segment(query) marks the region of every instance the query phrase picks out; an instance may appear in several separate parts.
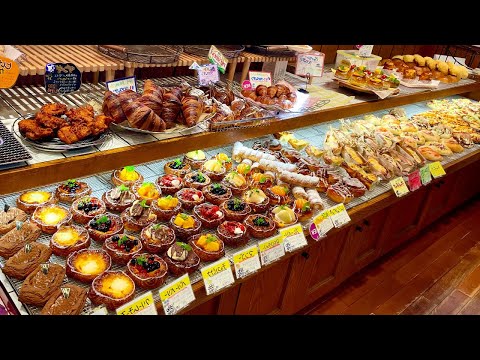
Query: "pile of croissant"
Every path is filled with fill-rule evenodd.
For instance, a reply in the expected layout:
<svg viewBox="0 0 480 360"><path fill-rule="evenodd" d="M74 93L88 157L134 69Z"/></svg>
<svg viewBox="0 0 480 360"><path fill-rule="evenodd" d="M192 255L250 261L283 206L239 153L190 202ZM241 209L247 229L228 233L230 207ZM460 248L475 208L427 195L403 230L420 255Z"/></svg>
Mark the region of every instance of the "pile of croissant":
<svg viewBox="0 0 480 360"><path fill-rule="evenodd" d="M120 123L126 121L133 127L139 129L160 132L173 127L177 124L181 124L191 128L196 125L203 111L204 107L203 101L199 97L190 94L188 89L184 90L178 87L166 88L160 87L150 80L145 80L143 91L141 95L131 90L126 90L117 95L110 91L107 91L104 96L103 107L103 113L107 116L113 118L115 123Z"/></svg>
<svg viewBox="0 0 480 360"><path fill-rule="evenodd" d="M245 89L241 92L244 97L252 99L252 100L265 105L275 105L279 106L283 109L288 109L292 108L296 99L296 94L290 91L290 88L282 84L279 84L271 86L260 85L255 88L255 90L247 90Z"/></svg>

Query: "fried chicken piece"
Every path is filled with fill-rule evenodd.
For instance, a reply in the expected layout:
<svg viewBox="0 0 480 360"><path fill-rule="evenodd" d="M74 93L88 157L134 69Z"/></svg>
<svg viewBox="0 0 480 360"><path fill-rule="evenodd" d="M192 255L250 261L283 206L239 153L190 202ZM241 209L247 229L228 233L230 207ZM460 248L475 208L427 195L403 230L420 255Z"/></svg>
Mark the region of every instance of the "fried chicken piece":
<svg viewBox="0 0 480 360"><path fill-rule="evenodd" d="M26 119L19 121L18 125L21 133L29 139L34 140L38 140L42 139L51 138L54 136L54 131L50 128L44 128L39 125L35 120L29 120Z"/></svg>
<svg viewBox="0 0 480 360"><path fill-rule="evenodd" d="M104 132L108 129L110 123L113 122L113 118L103 115L99 115L97 116L96 116L92 125L90 128L92 132L92 135L96 136Z"/></svg>
<svg viewBox="0 0 480 360"><path fill-rule="evenodd" d="M74 123L78 122L82 123L89 124L94 121L94 110L92 106L88 104L87 104L83 106L75 109L71 109L66 112L66 116Z"/></svg>
<svg viewBox="0 0 480 360"><path fill-rule="evenodd" d="M71 144L79 141L91 135L92 133L91 129L87 126L81 123L76 123L78 124L63 127L59 129L57 135L60 140L67 144Z"/></svg>
<svg viewBox="0 0 480 360"><path fill-rule="evenodd" d="M53 130L54 131L58 130L60 128L68 125L68 123L65 119L44 113L40 112L38 113L37 113L35 117L35 121L41 126L45 128L49 128Z"/></svg>
<svg viewBox="0 0 480 360"><path fill-rule="evenodd" d="M49 115L56 116L60 116L64 114L67 110L67 106L63 104L57 103L48 103L50 104L46 104L41 107L40 112L42 112Z"/></svg>

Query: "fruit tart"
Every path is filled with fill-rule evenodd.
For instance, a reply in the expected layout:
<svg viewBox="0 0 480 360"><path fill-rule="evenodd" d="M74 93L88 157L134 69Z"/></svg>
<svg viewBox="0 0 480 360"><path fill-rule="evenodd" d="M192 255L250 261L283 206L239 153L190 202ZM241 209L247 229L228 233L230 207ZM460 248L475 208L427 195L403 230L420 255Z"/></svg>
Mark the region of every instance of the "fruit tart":
<svg viewBox="0 0 480 360"><path fill-rule="evenodd" d="M162 194L160 188L156 185L150 182L146 182L144 183L138 183L133 186L132 189L137 199L142 200L146 200L146 203L150 206L151 202L159 198Z"/></svg>
<svg viewBox="0 0 480 360"><path fill-rule="evenodd" d="M182 204L182 208L186 210L192 210L194 206L198 205L204 202L205 198L203 192L197 189L191 188L184 188L177 192L176 196Z"/></svg>
<svg viewBox="0 0 480 360"><path fill-rule="evenodd" d="M191 151L185 154L183 160L183 162L190 165L192 169L196 170L201 168L203 164L204 164L206 160L206 156L204 151L200 150L194 150L196 151Z"/></svg>
<svg viewBox="0 0 480 360"><path fill-rule="evenodd" d="M50 240L50 247L53 253L58 256L66 256L75 251L88 248L91 242L90 237L86 229L77 225L63 225L53 234Z"/></svg>
<svg viewBox="0 0 480 360"><path fill-rule="evenodd" d="M148 254L144 253L145 254L138 254L131 258L127 265L127 271L137 286L147 289L153 289L161 286L165 282L168 269L167 263L162 258L157 255Z"/></svg>
<svg viewBox="0 0 480 360"><path fill-rule="evenodd" d="M32 216L31 221L35 223L44 233L51 234L55 233L60 226L70 223L72 219L72 216L68 209L61 206L55 204L45 205L47 206L38 207L34 212Z"/></svg>
<svg viewBox="0 0 480 360"><path fill-rule="evenodd" d="M165 225L159 224L152 224L142 230L141 235L141 240L143 245L143 249L151 253L163 253L175 242L176 238L175 233L172 229Z"/></svg>
<svg viewBox="0 0 480 360"><path fill-rule="evenodd" d="M28 191L23 193L17 198L16 203L18 208L24 211L29 214L32 214L37 207L44 206L58 202L55 196L52 192L42 191Z"/></svg>
<svg viewBox="0 0 480 360"><path fill-rule="evenodd" d="M215 234L211 233L207 233L205 234L199 234L195 235L190 238L189 243L193 250L198 256L202 261L208 262L217 260L224 256L225 254L223 241Z"/></svg>
<svg viewBox="0 0 480 360"><path fill-rule="evenodd" d="M233 166L232 160L227 154L223 153L220 153L215 156L216 161L217 160L220 161L223 165L225 167L226 171L230 171L232 168L232 164Z"/></svg>
<svg viewBox="0 0 480 360"><path fill-rule="evenodd" d="M29 274L22 284L19 293L19 301L25 304L40 306L44 305L48 299L61 285L65 276L65 268L59 264L49 263L47 267L37 266L34 271Z"/></svg>
<svg viewBox="0 0 480 360"><path fill-rule="evenodd" d="M40 264L48 261L52 253L49 247L43 244L36 242L32 242L26 244L26 245L6 261L2 271L5 275L18 279L23 280Z"/></svg>
<svg viewBox="0 0 480 360"><path fill-rule="evenodd" d="M24 222L17 228L12 229L6 234L0 238L0 256L7 259L11 257L25 246L25 244L36 241L42 233L40 228L31 222Z"/></svg>
<svg viewBox="0 0 480 360"><path fill-rule="evenodd" d="M191 236L198 234L201 230L201 223L199 219L193 216L184 213L180 213L170 219L170 224L174 231L177 239L185 240Z"/></svg>
<svg viewBox="0 0 480 360"><path fill-rule="evenodd" d="M160 188L162 192L162 194L169 195L175 194L178 191L184 186L184 182L182 178L178 176L173 174L168 174L170 175L165 175L157 179L156 183Z"/></svg>
<svg viewBox="0 0 480 360"><path fill-rule="evenodd" d="M272 187L274 183L275 177L273 173L269 172L265 173L257 172L258 173L253 173L251 179L251 186L257 188L259 188L264 191L268 188Z"/></svg>
<svg viewBox="0 0 480 360"><path fill-rule="evenodd" d="M306 221L310 219L313 215L313 210L308 200L303 198L296 198L294 202L294 210L297 215L299 221Z"/></svg>
<svg viewBox="0 0 480 360"><path fill-rule="evenodd" d="M182 204L177 197L169 195L168 196L164 196L155 201L152 202L151 206L152 210L157 217L157 221L170 221L171 217L179 213L181 209Z"/></svg>
<svg viewBox="0 0 480 360"><path fill-rule="evenodd" d="M277 232L276 225L272 218L266 216L255 214L250 214L244 221L244 225L246 226L247 232L250 236L255 238L262 239L267 238L273 236Z"/></svg>
<svg viewBox="0 0 480 360"><path fill-rule="evenodd" d="M147 205L146 200L136 200L131 206L122 212L121 217L123 223L126 230L133 231L137 232L142 230L145 227L157 221L157 216L149 205Z"/></svg>
<svg viewBox="0 0 480 360"><path fill-rule="evenodd" d="M222 181L222 182L225 186L229 187L234 195L241 195L246 189L247 191L248 186L247 182L244 176L234 171L228 173Z"/></svg>
<svg viewBox="0 0 480 360"><path fill-rule="evenodd" d="M280 204L281 205L286 204L291 201L290 192L290 190L286 184L282 184L284 185L276 185L266 189L265 194L269 197L271 206Z"/></svg>
<svg viewBox="0 0 480 360"><path fill-rule="evenodd" d="M11 207L5 204L2 211L0 209L0 234L5 234L16 227L17 221L23 222L27 219L27 215L24 211L20 209L15 207Z"/></svg>
<svg viewBox="0 0 480 360"><path fill-rule="evenodd" d="M106 212L106 207L103 201L95 197L86 196L76 200L72 204L70 208L72 215L74 221L81 224L85 224L92 219L97 215L102 214Z"/></svg>
<svg viewBox="0 0 480 360"><path fill-rule="evenodd" d="M77 199L85 196L91 194L92 190L88 184L84 182L78 181L75 179L69 179L64 183L60 185L56 188L56 197L61 201L70 203Z"/></svg>
<svg viewBox="0 0 480 360"><path fill-rule="evenodd" d="M226 169L222 162L216 159L210 159L204 163L201 169L212 181L221 181L225 175L226 171Z"/></svg>
<svg viewBox="0 0 480 360"><path fill-rule="evenodd" d="M247 244L249 239L245 225L239 222L235 221L225 221L219 225L217 229L218 237L226 244L233 247L238 247Z"/></svg>
<svg viewBox="0 0 480 360"><path fill-rule="evenodd" d="M295 224L298 220L298 218L296 214L293 209L286 205L279 205L272 209L271 215L276 224L277 228L281 228Z"/></svg>
<svg viewBox="0 0 480 360"><path fill-rule="evenodd" d="M130 189L130 188L124 185L120 185L110 190L103 194L102 199L105 204L107 209L113 211L121 212L132 205L136 198L135 194Z"/></svg>
<svg viewBox="0 0 480 360"><path fill-rule="evenodd" d="M218 205L232 197L232 192L230 188L226 186L219 183L212 183L211 185L204 187L202 191L205 197L206 201L207 201L213 204Z"/></svg>
<svg viewBox="0 0 480 360"><path fill-rule="evenodd" d="M87 226L87 230L89 234L92 239L98 242L104 242L107 238L120 233L124 232L124 227L121 218L117 215L106 213L107 214L98 215L88 222Z"/></svg>
<svg viewBox="0 0 480 360"><path fill-rule="evenodd" d="M88 293L88 297L94 305L105 305L107 309L113 311L117 308L127 303L133 299L135 291L135 283L124 271L106 271L95 278Z"/></svg>
<svg viewBox="0 0 480 360"><path fill-rule="evenodd" d="M124 185L129 187L137 183L141 183L145 180L142 175L136 171L134 166L125 166L124 168L113 170L111 177L112 183L116 186Z"/></svg>
<svg viewBox="0 0 480 360"><path fill-rule="evenodd" d="M200 263L200 259L196 253L195 253L190 245L183 242L176 242L169 247L163 258L168 266L168 271L175 276L179 276L188 273L192 273L198 269Z"/></svg>
<svg viewBox="0 0 480 360"><path fill-rule="evenodd" d="M172 174L183 178L186 174L190 172L192 168L191 165L185 162L180 159L176 159L174 160L166 163L164 167L164 170L165 174Z"/></svg>
<svg viewBox="0 0 480 360"><path fill-rule="evenodd" d="M221 211L225 214L226 221L227 220L240 222L246 219L244 218L252 212L251 207L244 201L238 198L231 198L231 199L224 201L220 206Z"/></svg>
<svg viewBox="0 0 480 360"><path fill-rule="evenodd" d="M88 289L75 285L71 283L67 283L54 291L41 311L40 315L80 315L84 308L87 298Z"/></svg>
<svg viewBox="0 0 480 360"><path fill-rule="evenodd" d="M258 213L266 212L269 207L270 199L260 188L254 188L249 190L244 193L242 198L251 208L253 212Z"/></svg>
<svg viewBox="0 0 480 360"><path fill-rule="evenodd" d="M210 229L215 228L223 221L225 216L218 205L214 205L210 203L204 203L194 207L193 212L200 220L203 226L204 227Z"/></svg>
<svg viewBox="0 0 480 360"><path fill-rule="evenodd" d="M103 249L109 254L113 262L123 265L126 265L131 257L141 252L143 247L141 241L135 237L130 235L124 234L117 234L105 240L103 245Z"/></svg>
<svg viewBox="0 0 480 360"><path fill-rule="evenodd" d="M66 274L70 277L82 282L91 282L96 277L105 271L110 269L112 260L108 253L103 250L82 249L72 253L67 257L66 264Z"/></svg>
<svg viewBox="0 0 480 360"><path fill-rule="evenodd" d="M207 186L211 183L211 179L206 175L203 173L199 171L195 171L187 174L184 179L185 185L188 187L199 189L203 189L203 187Z"/></svg>

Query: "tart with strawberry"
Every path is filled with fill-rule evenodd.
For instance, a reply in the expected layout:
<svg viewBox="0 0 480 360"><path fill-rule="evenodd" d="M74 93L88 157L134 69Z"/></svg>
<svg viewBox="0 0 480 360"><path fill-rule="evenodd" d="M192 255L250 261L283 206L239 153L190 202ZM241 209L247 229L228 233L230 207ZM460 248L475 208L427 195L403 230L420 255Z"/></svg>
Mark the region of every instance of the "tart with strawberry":
<svg viewBox="0 0 480 360"><path fill-rule="evenodd" d="M298 218L296 214L293 209L286 205L279 205L272 209L271 215L273 220L275 221L276 225L278 228L282 228L288 226L293 225L298 222Z"/></svg>
<svg viewBox="0 0 480 360"><path fill-rule="evenodd" d="M224 213L227 220L239 222L243 221L247 215L249 215L252 211L251 207L244 201L238 198L232 198L223 202L220 206L221 211Z"/></svg>
<svg viewBox="0 0 480 360"><path fill-rule="evenodd" d="M207 186L211 183L211 179L206 175L203 173L199 171L195 171L187 174L184 179L185 185L192 188L200 189L200 190Z"/></svg>
<svg viewBox="0 0 480 360"><path fill-rule="evenodd" d="M210 233L200 234L190 237L189 244L201 260L207 262L214 261L219 259L225 255L224 246L223 242L216 234Z"/></svg>
<svg viewBox="0 0 480 360"><path fill-rule="evenodd" d="M151 206L153 211L156 215L158 221L169 221L172 217L180 212L182 204L177 197L171 195L167 195L162 197L157 200L152 202Z"/></svg>
<svg viewBox="0 0 480 360"><path fill-rule="evenodd" d="M137 286L147 289L153 289L161 286L165 282L168 269L167 263L162 258L157 255L147 254L137 254L131 258L127 265L127 272L133 280Z"/></svg>
<svg viewBox="0 0 480 360"><path fill-rule="evenodd" d="M245 225L239 222L235 221L225 221L219 225L217 229L218 237L226 244L233 247L237 247L246 245L249 239Z"/></svg>
<svg viewBox="0 0 480 360"><path fill-rule="evenodd" d="M175 159L175 160L167 162L164 167L164 171L166 175L171 174L184 178L183 177L192 170L191 165L180 159Z"/></svg>
<svg viewBox="0 0 480 360"><path fill-rule="evenodd" d="M171 246L169 247L163 258L168 266L168 271L175 276L179 276L188 273L192 273L198 269L200 263L200 259L189 244L182 242L176 242Z"/></svg>
<svg viewBox="0 0 480 360"><path fill-rule="evenodd" d="M128 186L120 185L104 193L102 197L107 209L113 211L121 212L132 205L136 198L135 194L131 190Z"/></svg>
<svg viewBox="0 0 480 360"><path fill-rule="evenodd" d="M270 199L270 204L272 205L285 204L291 201L290 192L290 190L286 184L282 184L284 185L276 185L266 189L265 193Z"/></svg>
<svg viewBox="0 0 480 360"><path fill-rule="evenodd" d="M230 171L225 177L222 181L222 185L223 184L231 189L233 195L241 195L246 189L247 191L248 186L247 182L244 176L235 171Z"/></svg>
<svg viewBox="0 0 480 360"><path fill-rule="evenodd" d="M185 240L191 236L198 234L201 230L201 223L199 219L193 216L184 213L180 213L170 219L170 224L174 231L177 238L181 240Z"/></svg>
<svg viewBox="0 0 480 360"><path fill-rule="evenodd" d="M174 230L165 225L161 224L153 224L149 226L144 228L141 233L141 239L143 246L145 250L151 253L163 253L175 242L176 238Z"/></svg>
<svg viewBox="0 0 480 360"><path fill-rule="evenodd" d="M219 183L212 183L211 185L204 187L202 191L205 197L206 201L207 201L213 204L218 205L232 197L232 190L228 187Z"/></svg>
<svg viewBox="0 0 480 360"><path fill-rule="evenodd" d="M162 194L171 195L175 194L178 191L184 186L184 182L182 178L178 176L173 174L168 174L170 175L165 175L157 179L157 184L160 188L162 192Z"/></svg>
<svg viewBox="0 0 480 360"><path fill-rule="evenodd" d="M269 208L270 200L268 196L259 188L254 188L249 190L244 193L242 199L251 207L252 211L256 213L260 213L265 212Z"/></svg>
<svg viewBox="0 0 480 360"><path fill-rule="evenodd" d="M214 159L210 159L203 164L202 168L202 172L206 174L213 181L221 181L225 175L226 171L226 169L224 165L220 160Z"/></svg>
<svg viewBox="0 0 480 360"><path fill-rule="evenodd" d="M313 210L308 200L301 198L299 198L294 200L294 210L297 215L299 221L306 221L310 219L313 215Z"/></svg>
<svg viewBox="0 0 480 360"><path fill-rule="evenodd" d="M203 226L203 227L211 229L211 228L215 228L223 221L225 216L223 212L221 211L219 206L209 203L206 203L195 206L193 210L194 214L199 218Z"/></svg>
<svg viewBox="0 0 480 360"><path fill-rule="evenodd" d="M108 253L114 262L122 265L126 265L131 258L142 251L142 244L140 240L133 236L125 234L117 234L105 240L103 245L103 249Z"/></svg>
<svg viewBox="0 0 480 360"><path fill-rule="evenodd" d="M98 215L89 221L86 227L89 234L92 239L98 242L104 242L108 238L112 236L124 232L124 227L120 216L108 213L104 214Z"/></svg>
<svg viewBox="0 0 480 360"><path fill-rule="evenodd" d="M134 185L132 189L135 194L136 198L140 200L146 200L146 203L150 206L151 202L157 199L162 195L161 191L159 187L153 183L149 182L145 182L143 183L138 183Z"/></svg>
<svg viewBox="0 0 480 360"><path fill-rule="evenodd" d="M129 187L133 185L138 182L142 183L144 180L143 176L137 172L134 166L126 166L122 168L114 170L112 173L111 178L112 183L116 186L124 185Z"/></svg>
<svg viewBox="0 0 480 360"><path fill-rule="evenodd" d="M145 227L157 221L157 215L153 211L151 207L146 203L146 200L136 200L131 206L122 212L121 217L123 223L126 230L133 231L139 231Z"/></svg>
<svg viewBox="0 0 480 360"><path fill-rule="evenodd" d="M74 201L71 206L71 210L72 216L74 221L81 224L85 224L92 219L97 215L102 214L106 212L106 207L103 201L95 197L86 196L81 198Z"/></svg>
<svg viewBox="0 0 480 360"><path fill-rule="evenodd" d="M192 210L194 206L198 205L204 202L205 198L203 192L197 189L191 188L184 188L176 193L176 197L178 198L182 205L182 208L186 210Z"/></svg>
<svg viewBox="0 0 480 360"><path fill-rule="evenodd" d="M56 188L56 197L61 201L70 203L77 199L85 196L91 194L92 190L88 184L84 182L78 181L75 179L69 179L64 183L60 185Z"/></svg>
<svg viewBox="0 0 480 360"><path fill-rule="evenodd" d="M244 224L247 230L248 235L255 238L262 239L267 238L273 236L277 231L276 224L271 217L255 214L251 214L244 220Z"/></svg>
<svg viewBox="0 0 480 360"><path fill-rule="evenodd" d="M204 151L200 150L196 150L188 152L184 156L183 161L191 166L191 168L196 170L200 169L205 162L206 160L206 155Z"/></svg>

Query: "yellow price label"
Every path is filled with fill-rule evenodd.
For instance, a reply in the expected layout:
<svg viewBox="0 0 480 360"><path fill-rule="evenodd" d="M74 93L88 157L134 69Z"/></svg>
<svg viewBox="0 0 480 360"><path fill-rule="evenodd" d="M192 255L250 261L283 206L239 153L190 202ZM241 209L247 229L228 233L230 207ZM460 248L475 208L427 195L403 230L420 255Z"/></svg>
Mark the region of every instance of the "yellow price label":
<svg viewBox="0 0 480 360"><path fill-rule="evenodd" d="M238 264L243 262L248 259L252 258L258 254L258 249L256 245L254 245L244 250L237 253L233 256L233 260L235 264Z"/></svg>
<svg viewBox="0 0 480 360"><path fill-rule="evenodd" d="M439 161L437 161L430 164L429 165L430 172L434 178L437 178L446 175L446 173L443 167Z"/></svg>
<svg viewBox="0 0 480 360"><path fill-rule="evenodd" d="M339 204L334 206L326 210L328 217L331 217L344 211L346 211L346 209L343 203L341 203Z"/></svg>
<svg viewBox="0 0 480 360"><path fill-rule="evenodd" d="M410 191L409 190L403 178L402 177L398 177L390 181L390 184L395 193L397 197L400 197L408 193Z"/></svg>
<svg viewBox="0 0 480 360"><path fill-rule="evenodd" d="M302 234L303 234L303 230L301 224L296 224L296 225L284 228L279 230L282 237L282 240L284 240L289 237L296 236Z"/></svg>
<svg viewBox="0 0 480 360"><path fill-rule="evenodd" d="M143 295L134 299L128 303L116 309L117 315L157 315L157 313L154 301L152 292L150 291Z"/></svg>
<svg viewBox="0 0 480 360"><path fill-rule="evenodd" d="M225 258L223 261L217 262L209 266L205 267L201 269L202 277L205 279L209 279L214 277L220 273L224 271L231 271L230 264L229 260Z"/></svg>
<svg viewBox="0 0 480 360"><path fill-rule="evenodd" d="M272 238L258 243L260 251L260 252L264 252L270 249L280 245L283 243L283 237L281 234Z"/></svg>
<svg viewBox="0 0 480 360"><path fill-rule="evenodd" d="M175 281L166 286L160 290L160 298L162 302L174 296L182 290L187 287L191 285L190 279L187 273L182 276Z"/></svg>

